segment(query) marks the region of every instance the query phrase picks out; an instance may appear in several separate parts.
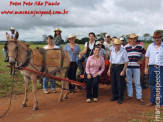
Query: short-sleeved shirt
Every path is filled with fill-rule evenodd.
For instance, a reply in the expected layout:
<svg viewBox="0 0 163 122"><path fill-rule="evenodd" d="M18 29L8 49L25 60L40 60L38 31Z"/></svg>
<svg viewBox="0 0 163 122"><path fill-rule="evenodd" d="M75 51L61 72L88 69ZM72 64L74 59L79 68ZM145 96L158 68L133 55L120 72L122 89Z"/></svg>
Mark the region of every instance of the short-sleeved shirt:
<svg viewBox="0 0 163 122"><path fill-rule="evenodd" d="M102 47L99 54L100 56L104 56L106 53L106 52Z"/></svg>
<svg viewBox="0 0 163 122"><path fill-rule="evenodd" d="M70 57L70 61L72 62L76 62L77 56L78 53L81 52L80 46L77 44L76 43L73 49L70 47L70 43L67 43L64 48L64 50L68 53Z"/></svg>
<svg viewBox="0 0 163 122"><path fill-rule="evenodd" d="M127 54L127 51L121 47L119 51L118 52L117 54L115 50L116 49L112 50L110 58L110 62L113 64L123 64L129 61Z"/></svg>
<svg viewBox="0 0 163 122"><path fill-rule="evenodd" d="M106 54L109 55L109 52L112 45L111 43L109 44L106 42L104 42L105 50L106 50Z"/></svg>
<svg viewBox="0 0 163 122"><path fill-rule="evenodd" d="M140 64L136 63L140 60L140 57L143 53L144 55L146 51L145 50L143 46L139 44L137 44L137 45L133 47L129 44L128 43L125 47L125 48L127 52L129 61L128 64L128 68L140 68Z"/></svg>
<svg viewBox="0 0 163 122"><path fill-rule="evenodd" d="M148 65L156 65L163 66L163 42L162 42L160 47L159 50L156 50L156 47L154 43L152 43L148 46L147 51L145 57L149 57L149 61Z"/></svg>

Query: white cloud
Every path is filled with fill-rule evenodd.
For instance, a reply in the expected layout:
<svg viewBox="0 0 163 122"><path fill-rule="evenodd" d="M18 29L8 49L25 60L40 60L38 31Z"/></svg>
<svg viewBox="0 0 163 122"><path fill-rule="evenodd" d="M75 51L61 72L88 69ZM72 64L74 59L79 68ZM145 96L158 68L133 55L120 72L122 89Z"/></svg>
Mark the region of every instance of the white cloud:
<svg viewBox="0 0 163 122"><path fill-rule="evenodd" d="M57 10L61 10L64 8L71 12L67 15L44 15L41 17L37 14L34 18L30 15L0 15L0 40L5 40L5 31L7 31L12 25L19 31L20 35L20 39L25 40L41 40L43 34L49 35L49 34L53 35L53 31L56 27L60 27L63 31L62 35L64 40L68 34L72 33L77 34L79 38L87 36L89 32L93 31L97 34L103 32L109 33L114 36L118 36L122 34L126 34L134 32L140 35L147 33L153 34L154 30L163 29L163 15L162 17L163 9L163 0L133 0L100 0L102 1L96 0L57 0L62 4L59 6L43 7L35 7L31 9L43 10L47 10L52 9ZM1 1L1 6L0 10L8 9L13 10L11 9L22 10L28 10L32 7L25 7L21 6L19 7L9 6L9 0L5 1ZM42 0L43 2L46 0ZM50 0L54 2L54 0ZM23 0L16 0L21 1ZM29 0L34 1L36 0Z"/></svg>

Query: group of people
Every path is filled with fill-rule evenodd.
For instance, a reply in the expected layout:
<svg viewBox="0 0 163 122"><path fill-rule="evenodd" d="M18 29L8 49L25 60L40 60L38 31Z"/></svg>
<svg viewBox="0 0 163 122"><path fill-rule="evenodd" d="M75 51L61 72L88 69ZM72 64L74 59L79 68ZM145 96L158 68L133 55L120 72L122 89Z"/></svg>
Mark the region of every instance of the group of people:
<svg viewBox="0 0 163 122"><path fill-rule="evenodd" d="M160 101L160 106L163 106L163 73L163 45L161 32L155 31L153 35L154 42L148 46L147 51L145 48L143 43L138 40L138 36L134 33L127 35L128 44L126 43L126 39L123 35L120 38L112 37L108 34L105 35L105 39L103 38L96 40L96 36L94 32L90 32L88 35L90 40L84 44L84 49L82 52L79 45L75 43L76 37L75 35L71 34L67 37L68 43L64 46L64 50L69 54L70 58L70 67L68 71L67 76L70 80L76 80L76 75L77 69L79 66L80 74L84 74L85 80L87 85L87 89L86 102L89 103L93 100L94 102L98 102L98 86L101 74L104 72L105 66L105 60L110 60L110 65L107 74L111 77L112 97L109 101L117 101L118 104L122 104L124 97L125 88L126 84L125 79L125 75L127 78L127 92L128 98L125 100L129 100L133 98L133 91L132 79L133 77L136 91L136 99L142 103L144 102L142 95L142 88L140 82L140 65L145 61L145 74L149 74L150 96L150 102L146 106L152 106L156 104L156 82L157 76L156 72L158 71L160 72L159 81L159 85L160 95L159 93ZM62 37L61 36L62 31L58 27L54 31L54 37L49 35L47 40L48 44L42 48L48 49L57 48L61 48ZM48 79L44 78L43 81L43 88L45 93L49 93L47 89L47 83ZM55 88L55 81L51 79L51 88L54 93L56 93ZM69 88L70 92L75 92L75 86L70 83ZM82 63L82 62L84 62L84 67ZM13 28L10 29L13 30Z"/></svg>

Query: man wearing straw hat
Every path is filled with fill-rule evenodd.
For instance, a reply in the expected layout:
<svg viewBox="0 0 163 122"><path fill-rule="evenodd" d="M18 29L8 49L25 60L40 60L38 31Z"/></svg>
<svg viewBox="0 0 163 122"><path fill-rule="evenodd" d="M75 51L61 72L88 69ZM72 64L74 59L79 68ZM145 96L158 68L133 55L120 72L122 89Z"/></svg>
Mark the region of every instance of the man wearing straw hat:
<svg viewBox="0 0 163 122"><path fill-rule="evenodd" d="M145 50L144 47L136 42L138 37L135 33L130 33L132 34L129 34L128 38L129 42L125 47L126 50L128 55L129 60L127 70L126 68L127 84L127 88L128 96L127 100L132 99L133 95L132 77L133 75L136 91L136 98L137 98L139 102L143 103L145 101L142 98L142 88L140 84L140 64L142 64L144 59ZM140 57L143 53L143 57L141 60Z"/></svg>
<svg viewBox="0 0 163 122"><path fill-rule="evenodd" d="M149 78L150 92L150 102L146 105L149 106L154 106L156 104L160 106L163 106L163 45L161 32L155 31L153 35L154 41L153 43L149 45L145 56L146 57L145 66L145 74L149 74ZM158 100L159 98L159 102Z"/></svg>
<svg viewBox="0 0 163 122"><path fill-rule="evenodd" d="M115 39L114 42L114 47L115 47L112 51L110 57L110 63L111 61L108 72L106 73L110 76L111 74L111 80L112 92L113 96L111 100L110 98L110 101L113 101L118 100L118 104L122 104L123 99L124 99L125 83L125 73L128 63L128 58L127 53L125 49L121 47L121 41L119 39Z"/></svg>

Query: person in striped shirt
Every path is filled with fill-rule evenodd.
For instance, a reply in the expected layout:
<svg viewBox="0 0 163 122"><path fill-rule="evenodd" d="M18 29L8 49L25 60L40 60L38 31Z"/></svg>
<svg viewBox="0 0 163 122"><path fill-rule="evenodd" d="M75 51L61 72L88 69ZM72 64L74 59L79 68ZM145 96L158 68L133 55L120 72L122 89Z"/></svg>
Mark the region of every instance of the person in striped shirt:
<svg viewBox="0 0 163 122"><path fill-rule="evenodd" d="M146 51L145 51L144 47L136 42L138 37L135 33L131 33L128 37L128 39L130 43L128 43L125 47L126 50L128 55L129 63L128 61L128 66L126 70L127 82L127 86L128 98L126 99L132 99L133 95L132 76L133 76L136 90L136 98L142 103L144 102L142 98L142 89L140 83L140 64L142 64L145 56L144 56ZM140 57L143 53L143 58L140 59Z"/></svg>

